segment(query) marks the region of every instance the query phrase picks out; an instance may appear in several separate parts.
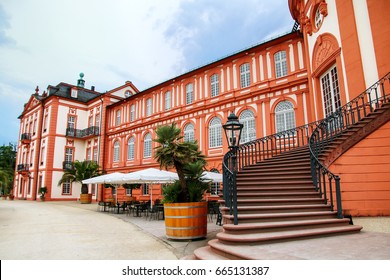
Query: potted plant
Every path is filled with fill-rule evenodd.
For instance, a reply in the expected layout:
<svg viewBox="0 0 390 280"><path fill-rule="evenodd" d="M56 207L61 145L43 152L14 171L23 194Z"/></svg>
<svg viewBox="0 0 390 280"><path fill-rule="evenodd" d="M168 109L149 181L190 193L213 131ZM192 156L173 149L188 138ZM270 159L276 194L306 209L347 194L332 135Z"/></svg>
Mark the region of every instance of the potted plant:
<svg viewBox="0 0 390 280"><path fill-rule="evenodd" d="M58 187L65 182L69 182L71 183L75 182L81 184L81 188L80 201L83 204L88 204L92 202L92 194L88 194L88 185L81 182L87 179L101 175L99 170L99 166L96 162L92 161L83 161L81 162L77 160L74 163L73 168L66 170L61 178L58 183Z"/></svg>
<svg viewBox="0 0 390 280"><path fill-rule="evenodd" d="M202 201L204 192L208 188L208 184L200 179L206 163L204 155L199 151L199 147L196 141L183 141L183 136L181 136L181 131L174 123L170 125L158 127L156 131L157 137L154 141L161 145L156 147L154 157L160 165L160 168L175 168L179 178L175 183L164 188L164 205L166 232L167 237L173 239L196 239L206 237L207 233L207 202Z"/></svg>
<svg viewBox="0 0 390 280"><path fill-rule="evenodd" d="M14 200L14 196L11 192L8 196L9 198L9 200Z"/></svg>
<svg viewBox="0 0 390 280"><path fill-rule="evenodd" d="M45 194L46 194L48 190L46 186L42 187L40 187L38 191L39 192L41 201L44 201L45 199Z"/></svg>

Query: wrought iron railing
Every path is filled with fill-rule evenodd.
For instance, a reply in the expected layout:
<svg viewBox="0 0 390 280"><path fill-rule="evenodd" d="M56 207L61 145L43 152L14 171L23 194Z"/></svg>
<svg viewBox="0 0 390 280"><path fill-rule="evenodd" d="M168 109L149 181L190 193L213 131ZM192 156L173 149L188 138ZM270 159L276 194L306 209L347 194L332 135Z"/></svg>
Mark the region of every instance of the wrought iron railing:
<svg viewBox="0 0 390 280"><path fill-rule="evenodd" d="M332 212L337 208L337 218L343 218L342 210L340 181L340 177L332 172L320 162L320 157L325 151L333 140L344 133L352 126L367 116L385 103L389 102L386 92L390 92L390 72L377 82L358 96L321 121L310 137L309 146L311 157L311 168L313 183L316 189L324 199L326 203L330 203Z"/></svg>
<svg viewBox="0 0 390 280"><path fill-rule="evenodd" d="M74 168L74 163L71 161L63 161L63 170L73 170Z"/></svg>
<svg viewBox="0 0 390 280"><path fill-rule="evenodd" d="M25 133L21 134L21 139L19 140L23 141L27 141L25 140L30 141L31 139L31 133Z"/></svg>
<svg viewBox="0 0 390 280"><path fill-rule="evenodd" d="M237 173L244 168L293 149L309 145L311 154L313 184L326 203L330 202L333 210L337 204L338 214L338 218L342 217L341 195L340 188L340 177L330 172L319 160L319 155L324 152L327 146L332 140L354 124L359 121L384 103L389 102L388 97L386 94L385 82L390 80L390 72L380 80L360 95L342 107L336 112L325 119L314 122L292 129L284 131L252 141L242 144L236 149L225 154L223 161L223 197L225 202L225 206L230 209L230 213L234 218L234 224L238 224L237 213L237 200L236 177ZM336 195L336 201L335 203L333 195L334 191Z"/></svg>
<svg viewBox="0 0 390 280"><path fill-rule="evenodd" d="M223 195L226 207L230 208L230 213L234 218L234 224L238 224L237 217L237 203L236 180L236 176L237 172L248 166L258 163L266 159L271 158L286 151L308 145L310 136L317 126L319 122L313 122L308 124L274 134L242 144L234 150L230 151L224 156L223 163L223 180L224 184Z"/></svg>
<svg viewBox="0 0 390 280"><path fill-rule="evenodd" d="M29 166L31 165L27 164L18 164L17 167L17 171L20 172L28 172L29 170Z"/></svg>
<svg viewBox="0 0 390 280"><path fill-rule="evenodd" d="M80 138L84 138L90 136L95 136L99 135L99 127L97 126L92 126L85 129L81 129L69 128L66 129L66 136L71 137Z"/></svg>

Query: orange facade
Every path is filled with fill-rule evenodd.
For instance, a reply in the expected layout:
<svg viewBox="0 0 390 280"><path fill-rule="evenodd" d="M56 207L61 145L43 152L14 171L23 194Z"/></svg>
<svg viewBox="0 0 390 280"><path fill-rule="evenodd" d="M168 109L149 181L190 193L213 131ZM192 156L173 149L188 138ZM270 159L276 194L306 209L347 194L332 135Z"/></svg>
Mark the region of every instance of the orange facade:
<svg viewBox="0 0 390 280"><path fill-rule="evenodd" d="M86 101L55 96L32 96L21 116L20 143L18 150L19 169L13 193L20 198L37 199L37 189L40 184L49 186L48 198L53 199L77 199L75 192L77 185L70 186L70 194L58 193L57 181L63 170L60 164L68 152L72 150L73 160L90 158L97 150L97 161L107 173L136 171L141 169L158 166L153 157L155 131L158 126L175 122L181 128L185 139L197 140L208 161L207 169L221 172L223 156L228 150L222 127L232 110L244 125L242 143L325 118L357 96L390 71L390 21L386 14L387 6L385 0L288 0L288 4L293 18L299 23L300 28L290 33L270 40L163 82L141 92L129 83L103 94L99 98ZM354 215L390 215L390 180L386 171L388 167L390 130L387 122L336 159L329 168L340 176L342 184L342 196L346 213ZM94 119L99 114L99 135L88 139L80 139L66 135L66 118L72 116L80 129L88 127L89 118ZM139 200L162 199L161 186L155 185L152 191L141 189L133 190L133 196ZM93 199L100 201L112 197L111 190L100 186ZM126 190L121 188L117 190L118 200L126 200ZM30 140L21 137L26 133L31 133L35 131ZM217 199L216 194L211 194L207 199Z"/></svg>

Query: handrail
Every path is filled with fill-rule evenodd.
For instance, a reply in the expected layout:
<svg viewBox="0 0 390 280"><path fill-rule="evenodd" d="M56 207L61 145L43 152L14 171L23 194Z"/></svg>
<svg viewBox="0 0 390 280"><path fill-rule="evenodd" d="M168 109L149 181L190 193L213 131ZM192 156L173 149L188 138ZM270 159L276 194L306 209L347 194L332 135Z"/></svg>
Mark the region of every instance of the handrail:
<svg viewBox="0 0 390 280"><path fill-rule="evenodd" d="M234 224L238 224L237 213L237 203L236 180L236 176L237 172L248 166L252 165L273 157L283 152L308 145L309 138L311 134L318 125L319 121L316 121L308 124L284 131L279 132L265 137L244 143L237 147L236 149L225 154L223 161L223 180L224 184L223 195L226 207L228 207L230 211L230 215L233 215L234 219Z"/></svg>
<svg viewBox="0 0 390 280"><path fill-rule="evenodd" d="M342 217L342 212L340 188L340 177L330 172L319 160L319 156L325 149L328 143L358 121L365 117L385 102L390 102L386 99L385 90L385 81L390 79L390 72L380 80L357 97L343 106L333 114L324 119L288 130L280 132L258 139L241 144L236 150L227 152L223 159L223 180L224 184L223 197L225 202L225 206L230 209L230 213L234 218L234 224L238 224L237 209L236 174L241 170L247 166L252 165L273 157L289 150L309 145L312 162L312 172L313 184L326 201L328 200L327 187L333 194L333 181L335 182L335 186L337 209L339 209L338 218ZM329 198L333 210L334 206L333 196L331 194ZM367 99L367 102L358 103ZM328 184L325 180L328 175Z"/></svg>
<svg viewBox="0 0 390 280"><path fill-rule="evenodd" d="M339 219L343 217L342 210L341 196L340 179L338 175L334 174L325 166L321 163L320 158L333 139L339 136L352 126L367 116L378 108L383 104L388 102L386 94L385 82L390 80L390 72L355 98L343 106L339 108L333 113L319 123L319 124L312 134L309 141L309 147L311 158L311 170L314 185L316 189L325 200L325 203L330 202L331 210L334 211L335 205L333 192L335 193L337 216ZM333 188L335 185L335 191Z"/></svg>

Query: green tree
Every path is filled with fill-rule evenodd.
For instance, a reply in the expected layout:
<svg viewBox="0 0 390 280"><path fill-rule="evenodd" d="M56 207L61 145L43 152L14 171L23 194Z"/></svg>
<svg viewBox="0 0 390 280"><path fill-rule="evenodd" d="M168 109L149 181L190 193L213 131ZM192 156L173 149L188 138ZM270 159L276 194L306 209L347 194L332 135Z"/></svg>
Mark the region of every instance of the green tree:
<svg viewBox="0 0 390 280"><path fill-rule="evenodd" d="M76 182L81 184L82 185L81 190L81 194L88 194L88 186L87 184L83 184L82 181L87 179L101 175L99 166L96 162L92 161L85 161L79 162L81 161L76 160L73 165L73 168L65 171L58 183L58 186L66 182L70 182L71 183Z"/></svg>
<svg viewBox="0 0 390 280"><path fill-rule="evenodd" d="M0 189L2 194L8 194L12 188L13 182L14 173L15 169L16 155L15 145L14 145L10 143L8 146L4 145L0 147Z"/></svg>
<svg viewBox="0 0 390 280"><path fill-rule="evenodd" d="M177 128L175 122L170 125L158 127L156 131L157 137L154 141L160 144L155 150L154 157L160 165L160 168L164 168L167 169L173 167L175 168L179 178L180 188L178 196L178 200L182 202L189 202L189 193L188 186L185 174L185 167L189 164L195 162L203 162L203 167L206 162L204 157L199 150L198 142L194 141L183 141L183 135L182 137L180 128Z"/></svg>

